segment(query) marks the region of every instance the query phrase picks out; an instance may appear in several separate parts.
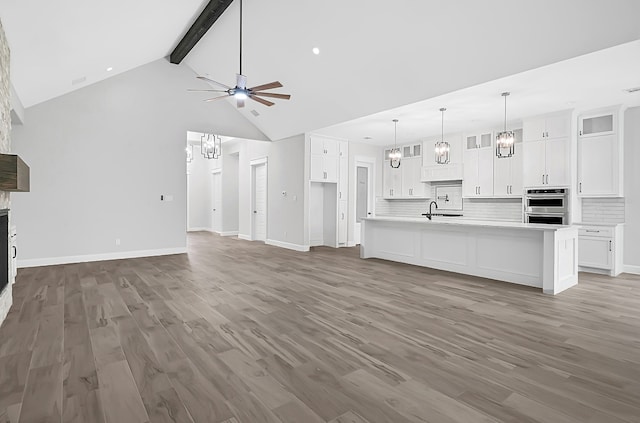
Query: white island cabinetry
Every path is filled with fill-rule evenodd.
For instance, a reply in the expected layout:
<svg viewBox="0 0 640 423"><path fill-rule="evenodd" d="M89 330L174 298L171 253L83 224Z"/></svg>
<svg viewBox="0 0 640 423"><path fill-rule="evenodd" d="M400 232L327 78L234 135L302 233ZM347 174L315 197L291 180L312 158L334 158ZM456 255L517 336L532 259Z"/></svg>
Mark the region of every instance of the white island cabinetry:
<svg viewBox="0 0 640 423"><path fill-rule="evenodd" d="M493 279L540 288L547 294L556 294L578 283L578 228L573 226L537 225L512 222L478 221L443 217L430 221L425 218L376 217L364 219L362 225L361 258L378 258Z"/></svg>

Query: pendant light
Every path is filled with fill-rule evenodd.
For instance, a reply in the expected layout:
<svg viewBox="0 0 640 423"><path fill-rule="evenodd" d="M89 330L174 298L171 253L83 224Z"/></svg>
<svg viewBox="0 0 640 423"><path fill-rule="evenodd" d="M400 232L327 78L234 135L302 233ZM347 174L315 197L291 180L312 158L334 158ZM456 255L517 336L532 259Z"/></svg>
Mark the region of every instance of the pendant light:
<svg viewBox="0 0 640 423"><path fill-rule="evenodd" d="M398 119L393 119L394 125L395 125L394 130L394 148L389 152L390 166L393 168L400 168L401 154L400 150L397 146L397 125Z"/></svg>
<svg viewBox="0 0 640 423"><path fill-rule="evenodd" d="M444 141L444 113L446 110L446 108L440 108L442 115L441 137L440 141L435 143L435 159L436 163L441 164L448 164L450 160L450 144Z"/></svg>
<svg viewBox="0 0 640 423"><path fill-rule="evenodd" d="M515 151L515 147L514 145L515 139L513 131L507 131L507 108L506 104L507 98L510 94L509 92L504 92L501 94L505 100L505 112L504 127L504 131L498 133L496 140L496 154L498 158L508 158L513 156Z"/></svg>
<svg viewBox="0 0 640 423"><path fill-rule="evenodd" d="M201 137L201 153L205 158L210 159L219 159L221 152L221 138L213 134L203 134Z"/></svg>

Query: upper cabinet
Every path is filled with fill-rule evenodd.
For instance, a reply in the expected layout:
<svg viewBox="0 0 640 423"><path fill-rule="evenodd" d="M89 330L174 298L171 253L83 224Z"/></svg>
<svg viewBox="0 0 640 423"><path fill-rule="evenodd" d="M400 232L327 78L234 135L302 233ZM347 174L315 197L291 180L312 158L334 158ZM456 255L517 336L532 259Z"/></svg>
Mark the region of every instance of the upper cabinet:
<svg viewBox="0 0 640 423"><path fill-rule="evenodd" d="M338 141L334 139L326 138L313 135L310 140L310 150L311 154L310 171L310 180L313 182L331 182L335 183L338 181L339 151Z"/></svg>
<svg viewBox="0 0 640 423"><path fill-rule="evenodd" d="M392 168L388 159L391 148L384 149L383 173L383 198L388 199L424 199L429 197L427 187L421 180L422 154L422 143L416 143L399 147L402 154L399 168Z"/></svg>
<svg viewBox="0 0 640 423"><path fill-rule="evenodd" d="M514 151L513 157L501 157L494 156L494 190L493 192L495 197L522 197L523 191L523 150L522 146L523 134L523 129L517 129L513 131L515 136Z"/></svg>
<svg viewBox="0 0 640 423"><path fill-rule="evenodd" d="M464 144L463 163L463 197L489 197L493 196L493 157L495 153L492 147L493 132L484 132L475 134L468 134L463 138Z"/></svg>
<svg viewBox="0 0 640 423"><path fill-rule="evenodd" d="M581 114L578 119L578 195L582 197L623 197L623 144L622 140L623 128L623 109L619 106L618 106Z"/></svg>
<svg viewBox="0 0 640 423"><path fill-rule="evenodd" d="M571 112L564 112L523 120L523 187L540 186L567 186L571 183L570 156Z"/></svg>

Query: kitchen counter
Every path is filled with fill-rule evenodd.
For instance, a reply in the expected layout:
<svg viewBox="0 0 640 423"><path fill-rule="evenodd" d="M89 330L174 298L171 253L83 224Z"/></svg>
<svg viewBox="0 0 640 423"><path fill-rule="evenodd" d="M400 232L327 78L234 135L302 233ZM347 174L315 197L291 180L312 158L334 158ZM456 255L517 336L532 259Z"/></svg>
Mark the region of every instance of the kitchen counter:
<svg viewBox="0 0 640 423"><path fill-rule="evenodd" d="M578 283L578 268L577 264L578 226L530 224L517 222L476 220L447 217L434 217L431 221L424 217L415 218L379 216L363 219L361 238L361 257L384 259L541 288L544 293L556 294Z"/></svg>

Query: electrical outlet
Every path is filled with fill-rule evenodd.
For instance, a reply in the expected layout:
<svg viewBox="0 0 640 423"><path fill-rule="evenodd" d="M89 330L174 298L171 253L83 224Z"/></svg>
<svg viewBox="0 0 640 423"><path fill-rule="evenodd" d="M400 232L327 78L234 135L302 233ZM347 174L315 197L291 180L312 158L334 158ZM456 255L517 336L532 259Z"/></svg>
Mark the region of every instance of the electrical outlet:
<svg viewBox="0 0 640 423"><path fill-rule="evenodd" d="M120 238L116 238L118 239L115 239L115 243L118 247L121 243L121 242Z"/></svg>

